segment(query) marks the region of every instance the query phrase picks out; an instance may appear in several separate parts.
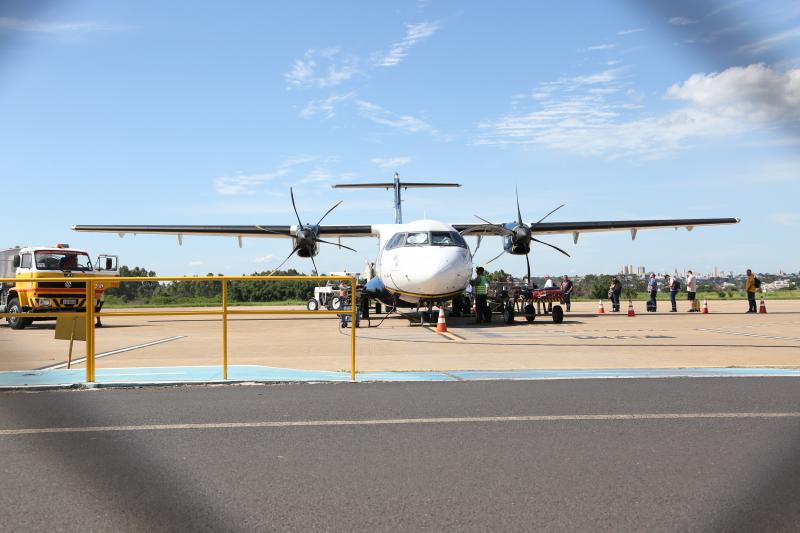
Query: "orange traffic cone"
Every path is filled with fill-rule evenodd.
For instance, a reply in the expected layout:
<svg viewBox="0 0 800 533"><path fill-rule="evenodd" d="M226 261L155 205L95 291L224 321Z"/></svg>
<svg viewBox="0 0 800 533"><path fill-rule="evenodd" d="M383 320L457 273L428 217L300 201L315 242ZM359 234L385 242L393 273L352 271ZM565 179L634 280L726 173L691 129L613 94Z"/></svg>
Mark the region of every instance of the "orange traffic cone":
<svg viewBox="0 0 800 533"><path fill-rule="evenodd" d="M707 314L709 313L707 299L704 299L701 311L701 314Z"/></svg>
<svg viewBox="0 0 800 533"><path fill-rule="evenodd" d="M760 300L760 302L759 313L767 313L767 311L764 298L762 297Z"/></svg>
<svg viewBox="0 0 800 533"><path fill-rule="evenodd" d="M437 325L436 330L438 332L447 332L447 327L445 317L445 309L443 305L439 309Z"/></svg>
<svg viewBox="0 0 800 533"><path fill-rule="evenodd" d="M629 300L629 303L628 312L627 316L631 317L635 317L636 316L634 308L631 300Z"/></svg>
<svg viewBox="0 0 800 533"><path fill-rule="evenodd" d="M605 312L602 299L599 302L599 306L597 312L599 314L604 314Z"/></svg>

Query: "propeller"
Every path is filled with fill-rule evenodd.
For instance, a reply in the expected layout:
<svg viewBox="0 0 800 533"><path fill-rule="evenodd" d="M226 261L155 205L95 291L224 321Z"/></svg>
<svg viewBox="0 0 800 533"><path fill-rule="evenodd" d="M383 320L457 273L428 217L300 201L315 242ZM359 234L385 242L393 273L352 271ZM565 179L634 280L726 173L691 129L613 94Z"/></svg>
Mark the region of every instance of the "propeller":
<svg viewBox="0 0 800 533"><path fill-rule="evenodd" d="M493 223L475 214L478 219L497 230L498 233L508 238L508 243L501 253L484 264L485 266L507 253L514 255L525 255L527 268L527 277L529 284L531 281L531 265L529 257L532 242L540 243L556 250L568 257L571 255L566 251L556 246L533 237L533 233L536 227L543 221L558 210L562 208L565 204L560 205L543 216L538 221L531 225L527 225L523 220L519 199L518 190L515 186L515 190L517 213L517 219L513 228L509 228L510 224L505 225Z"/></svg>
<svg viewBox="0 0 800 533"><path fill-rule="evenodd" d="M281 268L292 256L296 254L301 257L306 257L311 259L315 275L318 272L314 257L318 252L318 245L321 243L335 246L355 252L358 252L351 247L319 238L320 225L325 218L336 208L343 202L341 201L337 202L325 212L315 224L303 224L300 218L292 188L290 186L290 196L292 205L298 224L294 237L295 245L290 253L269 275L271 276ZM256 225L256 227L268 233L272 233L282 235L286 234Z"/></svg>

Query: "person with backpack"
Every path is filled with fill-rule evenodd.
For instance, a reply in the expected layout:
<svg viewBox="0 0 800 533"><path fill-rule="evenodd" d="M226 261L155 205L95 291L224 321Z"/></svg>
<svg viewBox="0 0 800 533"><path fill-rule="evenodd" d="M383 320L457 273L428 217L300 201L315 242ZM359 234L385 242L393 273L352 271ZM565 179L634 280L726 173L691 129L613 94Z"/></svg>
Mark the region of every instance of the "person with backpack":
<svg viewBox="0 0 800 533"><path fill-rule="evenodd" d="M747 294L749 307L747 313L757 313L755 294L760 287L760 280L756 278L750 268L746 272L747 276L745 284L745 290Z"/></svg>
<svg viewBox="0 0 800 533"><path fill-rule="evenodd" d="M677 312L677 304L676 299L677 293L680 288L680 284L676 277L669 275L665 275L665 281L667 286L669 290L671 306L670 312Z"/></svg>
<svg viewBox="0 0 800 533"><path fill-rule="evenodd" d="M617 276L611 276L611 283L608 292L608 296L611 300L612 304L612 312L620 312L620 298L622 290L622 285Z"/></svg>

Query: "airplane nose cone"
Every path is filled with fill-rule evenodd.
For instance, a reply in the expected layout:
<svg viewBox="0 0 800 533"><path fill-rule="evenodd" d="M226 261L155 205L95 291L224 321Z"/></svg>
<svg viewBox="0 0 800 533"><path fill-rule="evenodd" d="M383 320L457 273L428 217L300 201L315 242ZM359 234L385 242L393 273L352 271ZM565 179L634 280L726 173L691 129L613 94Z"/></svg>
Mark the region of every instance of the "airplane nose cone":
<svg viewBox="0 0 800 533"><path fill-rule="evenodd" d="M471 266L466 249L453 247L451 248L431 248L424 251L426 257L420 257L405 268L402 274L393 277L399 289L410 293L426 295L434 295L445 294L463 290L468 282L471 271Z"/></svg>

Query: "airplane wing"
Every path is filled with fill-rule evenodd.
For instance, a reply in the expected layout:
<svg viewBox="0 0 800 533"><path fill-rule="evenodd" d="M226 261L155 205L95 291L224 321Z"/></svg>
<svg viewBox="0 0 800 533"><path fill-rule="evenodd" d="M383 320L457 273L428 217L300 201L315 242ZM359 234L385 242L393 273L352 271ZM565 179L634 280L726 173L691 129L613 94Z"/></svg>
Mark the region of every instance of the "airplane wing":
<svg viewBox="0 0 800 533"><path fill-rule="evenodd" d="M151 225L75 225L71 229L81 232L117 233L121 237L127 234L147 234L176 235L180 238L187 235L208 236L221 236L265 238L290 238L295 237L297 227L293 225L168 225L161 226ZM319 227L319 237L361 237L376 236L377 234L372 225L324 225Z"/></svg>
<svg viewBox="0 0 800 533"><path fill-rule="evenodd" d="M589 232L622 231L629 230L634 239L638 230L643 229L678 228L683 227L691 231L695 227L704 226L734 224L740 222L739 218L700 218L696 219L675 219L641 220L595 221L569 222L543 222L531 225L533 234L564 234L571 233L576 243L580 233ZM488 235L495 235L500 236L507 233L498 225L494 224L454 224L454 228L465 236Z"/></svg>

